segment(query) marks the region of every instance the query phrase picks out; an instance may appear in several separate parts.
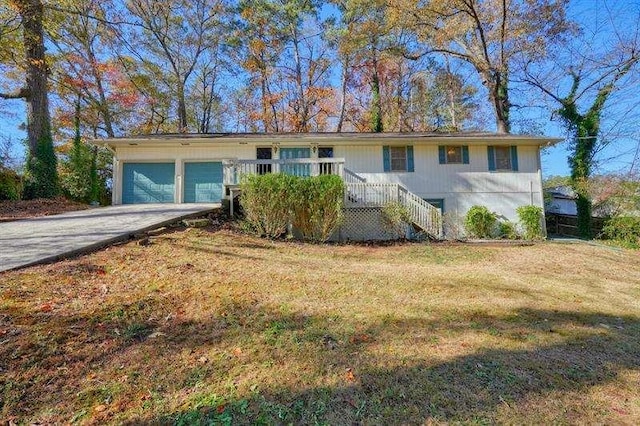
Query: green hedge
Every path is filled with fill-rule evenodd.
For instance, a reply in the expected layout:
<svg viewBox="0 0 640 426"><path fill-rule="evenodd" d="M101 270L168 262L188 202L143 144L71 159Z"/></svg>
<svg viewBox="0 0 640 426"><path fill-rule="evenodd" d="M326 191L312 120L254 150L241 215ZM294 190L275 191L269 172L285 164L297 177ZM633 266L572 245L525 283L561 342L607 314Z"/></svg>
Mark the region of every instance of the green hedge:
<svg viewBox="0 0 640 426"><path fill-rule="evenodd" d="M524 232L523 238L530 240L542 239L544 237L542 225L543 215L543 210L540 206L527 205L525 206L521 206L516 209L519 219L519 220Z"/></svg>
<svg viewBox="0 0 640 426"><path fill-rule="evenodd" d="M245 214L245 219L251 229L259 235L274 238L280 237L286 233L289 224L298 230L304 239L315 241L326 241L341 223L344 194L344 185L340 176L324 175L313 177L300 177L283 174L266 174L264 175L249 175L244 178L241 185L242 191L240 201Z"/></svg>
<svg viewBox="0 0 640 426"><path fill-rule="evenodd" d="M267 174L263 175L246 175L241 184L242 191L240 201L244 211L246 221L258 235L276 238L286 233L287 227L290 222L290 200L293 189L293 176L282 174Z"/></svg>
<svg viewBox="0 0 640 426"><path fill-rule="evenodd" d="M626 246L633 248L640 248L640 217L634 216L618 216L607 220L603 229L604 235L608 238L619 242Z"/></svg>
<svg viewBox="0 0 640 426"><path fill-rule="evenodd" d="M470 208L465 217L465 229L470 236L478 238L489 238L491 237L496 224L497 218L495 214L488 210L488 208L484 206L475 205Z"/></svg>

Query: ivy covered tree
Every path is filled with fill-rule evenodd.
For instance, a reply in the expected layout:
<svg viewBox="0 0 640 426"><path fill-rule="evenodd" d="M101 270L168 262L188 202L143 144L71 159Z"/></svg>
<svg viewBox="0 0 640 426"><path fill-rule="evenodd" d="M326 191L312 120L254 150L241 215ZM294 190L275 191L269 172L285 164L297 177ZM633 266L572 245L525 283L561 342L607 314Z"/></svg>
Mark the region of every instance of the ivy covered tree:
<svg viewBox="0 0 640 426"><path fill-rule="evenodd" d="M571 184L577 195L578 228L581 236L585 238L592 238L591 218L592 214L592 200L588 190L588 184L596 165L596 155L608 143L601 133L607 105L612 103L612 98L615 93L626 87L635 92L634 87L638 82L638 65L640 61L640 27L628 29L626 33L616 31L616 38L605 48L593 46L591 36L581 38L576 40L570 50L559 49L554 53L553 62L545 68L531 63L527 64L525 82L537 88L556 104L555 112L569 132L569 161Z"/></svg>
<svg viewBox="0 0 640 426"><path fill-rule="evenodd" d="M24 85L12 93L0 93L0 98L7 99L24 99L27 104L27 135L28 153L25 171L25 181L23 194L24 198L50 198L58 195L57 159L54 151L49 110L48 89L48 70L45 54L44 33L43 29L44 7L41 0L10 0L10 5L18 14L22 29L21 47L23 52L21 56L25 72Z"/></svg>

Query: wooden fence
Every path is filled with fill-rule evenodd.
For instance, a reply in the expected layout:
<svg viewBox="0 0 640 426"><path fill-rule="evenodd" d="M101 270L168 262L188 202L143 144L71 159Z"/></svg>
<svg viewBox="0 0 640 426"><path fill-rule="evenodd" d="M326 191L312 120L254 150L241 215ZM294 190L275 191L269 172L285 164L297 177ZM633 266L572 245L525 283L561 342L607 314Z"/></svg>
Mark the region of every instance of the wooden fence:
<svg viewBox="0 0 640 426"><path fill-rule="evenodd" d="M547 233L551 234L576 237L580 237L577 225L577 216L552 213L546 213L546 221ZM592 231L594 236L601 234L606 220L605 218L592 217Z"/></svg>

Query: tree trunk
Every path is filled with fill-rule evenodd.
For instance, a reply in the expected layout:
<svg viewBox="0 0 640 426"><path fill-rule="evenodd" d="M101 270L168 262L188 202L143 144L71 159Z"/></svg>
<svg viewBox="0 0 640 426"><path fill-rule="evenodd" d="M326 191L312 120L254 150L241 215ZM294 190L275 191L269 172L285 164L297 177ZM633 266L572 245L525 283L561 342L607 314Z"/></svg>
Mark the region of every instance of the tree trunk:
<svg viewBox="0 0 640 426"><path fill-rule="evenodd" d="M113 121L110 109L107 100L102 78L102 74L98 68L97 61L93 48L89 42L85 46L91 68L91 73L92 73L96 83L96 88L98 92L99 103L99 107L98 109L103 119L107 136L111 138L115 137L115 133L113 129Z"/></svg>
<svg viewBox="0 0 640 426"><path fill-rule="evenodd" d="M372 89L372 107L371 128L372 132L379 133L383 132L382 109L380 91L380 83L379 79L377 58L374 50L372 61L372 83L371 81Z"/></svg>
<svg viewBox="0 0 640 426"><path fill-rule="evenodd" d="M348 77L349 57L345 55L342 65L343 67L343 71L341 85L341 91L340 112L337 125L336 132L341 133L343 126L345 117L346 105L346 100Z"/></svg>
<svg viewBox="0 0 640 426"><path fill-rule="evenodd" d="M179 79L177 95L178 99L178 131L181 133L186 133L188 129L187 114L185 95L185 89L183 81Z"/></svg>
<svg viewBox="0 0 640 426"><path fill-rule="evenodd" d="M11 0L20 14L23 30L23 43L25 51L26 67L25 86L15 94L8 94L0 93L0 97L17 99L22 98L27 102L27 139L29 151L25 171L26 176L23 193L23 197L28 199L37 198L54 198L58 193L57 159L53 146L48 100L48 72L45 57L43 22L43 5L41 0Z"/></svg>
<svg viewBox="0 0 640 426"><path fill-rule="evenodd" d="M496 115L496 131L499 133L510 133L511 130L510 125L509 112L510 104L509 106L507 82L499 76L495 84L494 92L492 96Z"/></svg>
<svg viewBox="0 0 640 426"><path fill-rule="evenodd" d="M22 20L27 69L26 73L27 130L30 153L35 153L39 142L44 141L51 141L51 134L47 84L48 72L46 63L42 21L43 17L43 6L41 0L14 0Z"/></svg>
<svg viewBox="0 0 640 426"><path fill-rule="evenodd" d="M309 132L309 127L308 123L309 119L309 109L307 104L303 82L302 67L299 49L299 44L297 39L297 35L294 28L293 35L293 39L295 63L295 77L298 94L297 104L298 104L296 121L294 129L295 132Z"/></svg>
<svg viewBox="0 0 640 426"><path fill-rule="evenodd" d="M481 73L489 92L489 99L494 110L496 121L496 133L510 133L510 119L509 115L510 105L508 97L508 73L503 71L483 71Z"/></svg>

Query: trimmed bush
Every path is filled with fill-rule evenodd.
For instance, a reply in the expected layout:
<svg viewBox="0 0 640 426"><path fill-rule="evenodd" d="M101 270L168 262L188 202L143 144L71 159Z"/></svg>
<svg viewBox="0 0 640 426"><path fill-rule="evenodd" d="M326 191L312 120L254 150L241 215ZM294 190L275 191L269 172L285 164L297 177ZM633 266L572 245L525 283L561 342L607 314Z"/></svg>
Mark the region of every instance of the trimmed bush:
<svg viewBox="0 0 640 426"><path fill-rule="evenodd" d="M0 166L0 201L5 200L19 200L21 193L21 180L18 174L14 171Z"/></svg>
<svg viewBox="0 0 640 426"><path fill-rule="evenodd" d="M631 248L640 248L640 217L628 216L617 216L607 220L603 229L604 235L608 238L619 242Z"/></svg>
<svg viewBox="0 0 640 426"><path fill-rule="evenodd" d="M300 177L284 174L266 174L264 175L249 175L244 178L241 187L242 191L240 201L244 211L247 224L257 235L275 238L283 236L287 231L289 225L295 227L301 234L304 239L315 241L326 241L339 225L342 219L342 213L344 193L344 185L340 176L324 175L313 177Z"/></svg>
<svg viewBox="0 0 640 426"><path fill-rule="evenodd" d="M495 214L488 210L488 207L476 205L470 208L465 217L465 229L469 235L478 238L490 238L497 219Z"/></svg>
<svg viewBox="0 0 640 426"><path fill-rule="evenodd" d="M302 235L303 239L322 242L326 241L337 228L341 222L344 196L344 185L342 179L335 175L321 175L313 177L294 177L293 182L293 190L290 194L292 211L291 223Z"/></svg>
<svg viewBox="0 0 640 426"><path fill-rule="evenodd" d="M241 186L242 191L240 201L244 211L245 219L257 235L277 238L285 234L290 221L290 200L293 187L293 176L282 174L267 174L263 175L248 175L244 177Z"/></svg>
<svg viewBox="0 0 640 426"><path fill-rule="evenodd" d="M530 240L540 239L544 238L543 233L542 223L543 217L543 209L538 206L526 205L528 206L521 206L516 209L520 223L524 232L523 238Z"/></svg>

